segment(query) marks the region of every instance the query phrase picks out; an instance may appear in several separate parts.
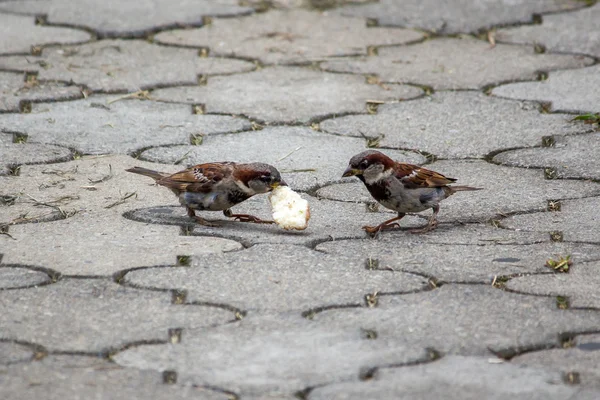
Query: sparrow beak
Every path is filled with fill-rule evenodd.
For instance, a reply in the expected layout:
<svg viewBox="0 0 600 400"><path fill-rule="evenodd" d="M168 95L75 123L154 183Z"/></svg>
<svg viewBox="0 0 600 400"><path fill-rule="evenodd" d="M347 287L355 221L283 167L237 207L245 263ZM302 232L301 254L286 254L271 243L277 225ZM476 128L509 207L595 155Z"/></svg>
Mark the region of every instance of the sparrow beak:
<svg viewBox="0 0 600 400"><path fill-rule="evenodd" d="M282 180L278 182L274 182L269 186L273 189L274 189L280 186L288 186L286 182Z"/></svg>
<svg viewBox="0 0 600 400"><path fill-rule="evenodd" d="M363 172L359 171L361 170L355 169L349 166L344 172L342 176L343 177L347 177L359 175Z"/></svg>

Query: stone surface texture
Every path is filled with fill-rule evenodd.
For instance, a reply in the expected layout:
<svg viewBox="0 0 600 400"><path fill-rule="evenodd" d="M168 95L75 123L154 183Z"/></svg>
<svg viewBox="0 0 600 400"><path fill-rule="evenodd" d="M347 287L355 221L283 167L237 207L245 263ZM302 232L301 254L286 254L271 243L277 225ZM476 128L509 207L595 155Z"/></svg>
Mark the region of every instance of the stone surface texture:
<svg viewBox="0 0 600 400"><path fill-rule="evenodd" d="M593 63L592 59L587 57L563 54L535 54L533 46L519 46L499 44L492 47L488 42L466 36L459 38L445 38L433 39L410 46L398 46L381 48L375 57L333 60L322 63L321 68L330 71L363 74L376 74L381 81L388 83L408 83L428 86L436 90L480 89L509 81L526 80L536 80L538 72L557 69L585 67Z"/></svg>
<svg viewBox="0 0 600 400"><path fill-rule="evenodd" d="M0 0L0 400L44 399L189 400L443 399L454 400L507 399L600 400L600 279L600 191L599 2L574 0L187 0ZM214 210L197 212L216 226L207 226L190 217L173 192L147 177L125 171L135 166L172 174L194 165L222 161L267 163L277 168L288 185L309 203L311 216L305 231L288 231L277 225L242 222ZM432 215L430 210L404 216L397 227L371 234L363 230L398 216L374 200L358 177L342 177L353 155L377 149L395 160L435 171L480 191L460 191L441 202L436 230L416 235ZM269 194L263 192L231 207L231 212L272 220Z"/></svg>
<svg viewBox="0 0 600 400"><path fill-rule="evenodd" d="M597 57L600 56L600 30L596 22L600 15L600 4L596 4L574 12L553 14L543 16L541 24L535 25L512 27L499 30L497 34L497 39L503 42L532 44L536 43L544 46L546 50L556 52L579 53Z"/></svg>
<svg viewBox="0 0 600 400"><path fill-rule="evenodd" d="M435 0L411 0L400 2L392 0L380 0L380 1L363 5L351 5L341 8L340 12L344 15L360 16L375 19L382 26L399 26L423 29L440 34L467 33L489 28L498 25L506 25L532 22L534 14L564 11L578 8L583 5L576 1L546 0L504 0L500 1L488 0L467 1L463 0L452 0L441 3Z"/></svg>
<svg viewBox="0 0 600 400"><path fill-rule="evenodd" d="M88 41L91 37L88 33L78 30L70 29L62 27L40 26L35 24L35 18L32 16L27 16L4 14L0 14L0 37L4 38L0 44L0 54L30 54L33 46L43 46L55 44L70 44Z"/></svg>
<svg viewBox="0 0 600 400"><path fill-rule="evenodd" d="M0 5L0 10L31 14L42 14L47 16L47 22L51 24L68 25L73 25L93 30L99 37L141 37L157 30L181 26L197 26L202 24L202 17L209 16L231 16L247 14L253 11L250 7L239 7L237 0L203 0L197 1L191 0L179 1L175 6L170 0L145 0L125 5L117 0L111 0L100 2L93 0L84 0L73 3L67 0L56 0L38 1L34 0L18 1L12 0ZM90 13L91 8L94 12Z"/></svg>
<svg viewBox="0 0 600 400"><path fill-rule="evenodd" d="M550 110L555 111L577 113L595 113L600 107L600 96L594 88L600 81L600 66L596 65L590 67L572 70L550 72L548 79L540 82L525 82L502 85L493 89L492 94L499 97L523 100L534 100L550 104Z"/></svg>
<svg viewBox="0 0 600 400"><path fill-rule="evenodd" d="M204 104L206 112L224 114L240 114L267 123L287 123L291 124L306 123L332 116L353 113L366 113L368 102L377 104L399 101L417 97L423 93L420 89L405 85L389 85L385 87L367 84L362 76L321 72L300 68L273 67L245 74L209 78L206 86L192 86L162 89L153 92L152 97L158 100L181 103Z"/></svg>
<svg viewBox="0 0 600 400"><path fill-rule="evenodd" d="M255 16L232 19L215 19L210 25L194 30L177 30L161 33L155 36L155 40L159 43L183 46L206 47L210 49L211 54L219 56L232 56L251 59L258 59L265 64L294 64L315 62L331 57L367 55L368 46L399 45L418 40L424 36L414 31L391 28L367 27L364 19L343 17L329 13L310 12L306 10L296 9L265 13Z"/></svg>
<svg viewBox="0 0 600 400"><path fill-rule="evenodd" d="M254 64L240 60L205 57L200 57L197 50L159 46L140 40L102 40L76 46L55 47L44 49L40 56L14 56L0 57L0 69L18 70L37 73L40 80L53 80L71 82L80 85L84 85L94 92L134 92L140 90L167 86L196 84L199 75L226 74L254 70Z"/></svg>

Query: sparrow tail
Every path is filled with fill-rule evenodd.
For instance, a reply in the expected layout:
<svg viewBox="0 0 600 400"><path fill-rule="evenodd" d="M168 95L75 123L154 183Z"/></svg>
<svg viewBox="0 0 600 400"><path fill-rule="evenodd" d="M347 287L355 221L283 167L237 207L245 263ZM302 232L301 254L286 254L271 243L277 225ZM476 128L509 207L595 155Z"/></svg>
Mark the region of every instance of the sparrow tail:
<svg viewBox="0 0 600 400"><path fill-rule="evenodd" d="M167 175L167 174L152 170L140 167L132 167L134 168L126 169L126 171L151 177L157 181L169 175Z"/></svg>
<svg viewBox="0 0 600 400"><path fill-rule="evenodd" d="M467 186L449 186L452 190L453 192L464 191L472 191L483 190L483 188L479 188Z"/></svg>

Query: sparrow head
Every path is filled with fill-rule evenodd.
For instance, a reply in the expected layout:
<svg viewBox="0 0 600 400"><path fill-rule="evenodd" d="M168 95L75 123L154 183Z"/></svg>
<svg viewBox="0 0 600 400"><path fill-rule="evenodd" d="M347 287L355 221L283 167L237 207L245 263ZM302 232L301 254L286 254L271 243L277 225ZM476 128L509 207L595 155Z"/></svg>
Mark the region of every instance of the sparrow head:
<svg viewBox="0 0 600 400"><path fill-rule="evenodd" d="M238 164L236 167L236 174L243 184L256 193L266 193L271 191L278 186L287 186L287 184L283 181L279 172L277 169L270 165L262 163L252 163L248 164Z"/></svg>
<svg viewBox="0 0 600 400"><path fill-rule="evenodd" d="M367 150L352 157L347 168L341 177L356 176L364 182L370 184L378 181L389 175L392 171L395 163L393 160L382 153L374 150Z"/></svg>

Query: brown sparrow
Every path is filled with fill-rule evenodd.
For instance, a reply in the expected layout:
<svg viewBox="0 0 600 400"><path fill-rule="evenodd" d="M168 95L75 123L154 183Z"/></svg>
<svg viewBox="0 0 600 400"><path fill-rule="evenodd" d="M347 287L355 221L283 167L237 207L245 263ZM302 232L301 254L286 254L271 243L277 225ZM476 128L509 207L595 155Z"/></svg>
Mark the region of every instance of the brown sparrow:
<svg viewBox="0 0 600 400"><path fill-rule="evenodd" d="M343 177L356 176L363 182L374 199L387 208L398 212L398 216L375 226L362 226L366 232L373 234L382 230L399 227L399 223L391 223L404 217L406 213L423 211L432 208L433 214L424 228L411 231L413 233L423 233L433 230L438 224L436 218L440 208L438 203L458 191L482 190L481 189L467 186L446 186L457 179L446 177L436 172L414 165L397 162L378 151L369 150L358 154L351 158L348 168L343 172Z"/></svg>
<svg viewBox="0 0 600 400"><path fill-rule="evenodd" d="M267 164L259 163L244 164L231 162L215 162L211 163L199 164L173 174L168 174L139 167L128 169L126 171L151 177L155 180L157 184L171 189L179 198L180 204L187 208L187 213L199 223L208 226L218 226L200 217L195 215L195 210L206 211L223 211L224 215L242 222L267 223L274 223L246 214L233 214L230 208L257 194L269 192L278 186L287 186L277 169Z"/></svg>

